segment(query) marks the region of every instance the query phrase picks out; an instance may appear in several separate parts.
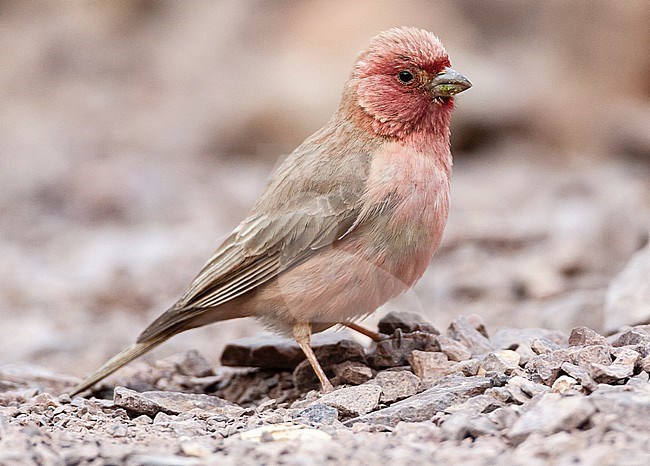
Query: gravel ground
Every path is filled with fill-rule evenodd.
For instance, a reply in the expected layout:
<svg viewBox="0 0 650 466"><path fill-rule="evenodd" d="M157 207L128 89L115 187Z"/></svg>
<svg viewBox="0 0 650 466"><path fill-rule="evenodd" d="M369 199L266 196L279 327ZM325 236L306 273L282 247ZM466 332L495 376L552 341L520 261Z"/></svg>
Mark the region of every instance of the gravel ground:
<svg viewBox="0 0 650 466"><path fill-rule="evenodd" d="M0 367L0 464L142 464L169 465L224 464L372 464L389 461L487 465L500 464L557 464L642 465L650 458L650 326L636 326L607 338L586 327L575 327L569 335L550 330L501 328L489 335L478 316L460 317L443 333L413 314L388 314L378 325L384 339L365 348L342 332L317 339L313 347L337 388L327 395L313 389L318 383L295 343L265 336L239 340L226 347L222 363L249 368L214 368L195 350L152 363L142 363L94 387L90 399L63 394L77 379L25 364Z"/></svg>

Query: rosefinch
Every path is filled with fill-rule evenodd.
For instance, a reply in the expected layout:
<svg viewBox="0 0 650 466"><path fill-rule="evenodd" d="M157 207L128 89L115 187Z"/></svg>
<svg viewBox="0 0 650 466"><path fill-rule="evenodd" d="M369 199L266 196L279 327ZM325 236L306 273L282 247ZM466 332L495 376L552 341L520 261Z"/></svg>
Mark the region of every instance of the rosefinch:
<svg viewBox="0 0 650 466"><path fill-rule="evenodd" d="M411 287L422 276L439 244L447 218L452 160L449 139L453 96L471 87L471 82L451 68L445 48L434 34L420 29L405 27L391 29L376 36L360 55L345 86L340 107L328 123L299 146L278 169L250 213L217 250L191 284L182 298L141 333L134 345L119 353L72 391L78 393L179 332L218 321L243 317L257 317L277 332L294 336L326 390L333 389L310 346L311 334L341 323L363 332L353 321L374 312L379 306Z"/></svg>

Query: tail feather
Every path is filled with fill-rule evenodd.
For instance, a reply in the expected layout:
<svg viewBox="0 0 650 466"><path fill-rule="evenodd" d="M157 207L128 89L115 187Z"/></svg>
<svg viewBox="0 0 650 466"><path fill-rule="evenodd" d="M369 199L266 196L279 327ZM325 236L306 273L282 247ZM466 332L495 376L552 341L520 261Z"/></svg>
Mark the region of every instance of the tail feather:
<svg viewBox="0 0 650 466"><path fill-rule="evenodd" d="M85 390L106 377L133 360L147 352L167 339L165 338L158 338L147 341L134 344L116 355L108 361L95 372L80 383L70 393L71 397Z"/></svg>

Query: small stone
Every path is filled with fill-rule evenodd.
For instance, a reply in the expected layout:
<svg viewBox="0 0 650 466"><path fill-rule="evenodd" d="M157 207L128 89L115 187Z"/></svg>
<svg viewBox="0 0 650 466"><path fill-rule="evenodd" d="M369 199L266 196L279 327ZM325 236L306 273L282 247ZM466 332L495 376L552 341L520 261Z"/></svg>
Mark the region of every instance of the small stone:
<svg viewBox="0 0 650 466"><path fill-rule="evenodd" d="M342 418L347 418L359 416L368 413L377 407L381 394L381 389L378 385L368 384L343 388L324 395L318 401L318 403L335 408L339 413Z"/></svg>
<svg viewBox="0 0 650 466"><path fill-rule="evenodd" d="M570 348L569 353L570 361L575 364L580 366L587 367L591 364L595 363L609 365L612 361L609 346L597 345L593 345L589 346Z"/></svg>
<svg viewBox="0 0 650 466"><path fill-rule="evenodd" d="M626 351L622 351L613 363L609 365L597 363L591 364L590 369L591 376L598 382L603 383L611 383L631 377L634 373L635 366L640 357L638 353L632 349L626 348Z"/></svg>
<svg viewBox="0 0 650 466"><path fill-rule="evenodd" d="M472 397L462 403L450 406L445 409L445 413L449 413L452 414L460 411L467 412L477 415L491 412L503 406L502 402L491 396L487 393L493 388L489 388L484 394Z"/></svg>
<svg viewBox="0 0 650 466"><path fill-rule="evenodd" d="M60 405L56 398L48 393L42 393L37 395L31 399L29 404L31 405L34 412L40 413L45 411L49 408L55 408Z"/></svg>
<svg viewBox="0 0 650 466"><path fill-rule="evenodd" d="M491 372L493 371L510 375L522 368L519 367L520 355L514 351L510 350L500 350L502 351L491 352L484 358L479 367L478 375L485 375L486 372Z"/></svg>
<svg viewBox="0 0 650 466"><path fill-rule="evenodd" d="M551 388L554 393L564 394L575 389L575 387L579 382L575 379L566 375L562 375L554 382Z"/></svg>
<svg viewBox="0 0 650 466"><path fill-rule="evenodd" d="M472 355L481 355L489 352L495 350L494 345L465 318L461 316L457 318L452 322L447 331L447 335L463 344L468 349Z"/></svg>
<svg viewBox="0 0 650 466"><path fill-rule="evenodd" d="M295 419L308 423L310 425L318 424L327 425L331 425L338 420L339 414L337 408L317 402L295 414Z"/></svg>
<svg viewBox="0 0 650 466"><path fill-rule="evenodd" d="M197 408L208 411L218 412L222 410L221 408L236 408L233 404L215 396L200 394L188 394L176 392L159 392L153 391L140 393L123 387L116 387L114 391L114 403L115 405L133 413L141 414L145 414L152 417L161 412L168 414L177 414ZM243 412L244 408L238 408Z"/></svg>
<svg viewBox="0 0 650 466"><path fill-rule="evenodd" d="M573 364L569 362L564 362L561 366L562 371L579 382L581 386L587 390L588 392L592 392L598 388L598 384L591 376L589 372L586 368Z"/></svg>
<svg viewBox="0 0 650 466"><path fill-rule="evenodd" d="M612 343L612 346L617 347L635 345L650 346L650 333L646 332L646 331L639 328L634 328L620 335L614 343Z"/></svg>
<svg viewBox="0 0 650 466"><path fill-rule="evenodd" d="M434 340L434 347L436 350L446 354L450 361L462 361L470 359L472 355L470 351L460 342L445 335L437 335Z"/></svg>
<svg viewBox="0 0 650 466"><path fill-rule="evenodd" d="M359 385L371 379L373 375L372 369L365 365L354 361L345 361L342 363L332 366L333 371L340 384Z"/></svg>
<svg viewBox="0 0 650 466"><path fill-rule="evenodd" d="M542 354L548 354L558 350L562 349L562 347L552 341L545 338L540 338L532 340L531 344L531 348L534 353L539 355Z"/></svg>
<svg viewBox="0 0 650 466"><path fill-rule="evenodd" d="M456 363L456 368L466 376L473 376L477 375L480 365L480 360L476 358L471 359L467 360Z"/></svg>
<svg viewBox="0 0 650 466"><path fill-rule="evenodd" d="M418 377L424 382L429 382L437 380L445 376L458 371L455 363L451 362L445 354L437 352L428 352L415 350L410 354L409 361L414 373Z"/></svg>
<svg viewBox="0 0 650 466"><path fill-rule="evenodd" d="M380 403L389 404L414 395L419 391L421 384L421 379L406 369L397 371L385 371L379 372L375 378L368 383L377 384L381 389Z"/></svg>
<svg viewBox="0 0 650 466"><path fill-rule="evenodd" d="M648 355L641 360L641 369L647 373L650 373L650 355Z"/></svg>
<svg viewBox="0 0 650 466"><path fill-rule="evenodd" d="M572 329L568 342L569 346L585 346L596 345L607 346L608 344L607 339L593 330L587 327L581 326Z"/></svg>
<svg viewBox="0 0 650 466"><path fill-rule="evenodd" d="M595 408L587 397L579 396L564 397L557 393L547 393L542 396L537 403L525 411L509 430L507 436L517 445L523 442L530 434L537 433L544 435L549 435L563 431L570 431L584 424L595 412Z"/></svg>
<svg viewBox="0 0 650 466"><path fill-rule="evenodd" d="M350 426L359 422L367 424L394 426L401 422L419 422L429 420L437 413L442 411L452 405L462 403L468 399L483 393L493 385L488 377L473 377L451 376L440 381L440 383L420 393L395 403L388 407L348 421L344 424Z"/></svg>
<svg viewBox="0 0 650 466"><path fill-rule="evenodd" d="M524 404L534 397L548 392L551 390L545 385L539 384L520 376L513 376L504 387L505 390L514 401L520 404Z"/></svg>
<svg viewBox="0 0 650 466"><path fill-rule="evenodd" d="M222 353L221 362L223 366L256 367L270 369L276 369L293 370L305 359L305 355L297 343L293 340L265 335L240 339L228 344ZM320 333L313 336L311 345L318 360L324 368L348 360L365 362L365 351L359 343L346 337L344 333L335 333Z"/></svg>
<svg viewBox="0 0 650 466"><path fill-rule="evenodd" d="M405 333L422 332L437 335L440 333L435 327L419 315L415 313L405 312L389 312L378 322L378 331L383 334L391 335L398 329Z"/></svg>
<svg viewBox="0 0 650 466"><path fill-rule="evenodd" d="M374 368L379 369L390 367L397 367L409 364L408 359L412 351L417 350L424 350L433 344L433 335L425 333L414 333L407 336L394 337L375 343L368 355L368 361Z"/></svg>
<svg viewBox="0 0 650 466"><path fill-rule="evenodd" d="M524 368L533 374L533 381L540 381L546 385L551 386L560 374L562 363L569 361L568 351L565 349L561 349L545 354L540 354L530 359Z"/></svg>

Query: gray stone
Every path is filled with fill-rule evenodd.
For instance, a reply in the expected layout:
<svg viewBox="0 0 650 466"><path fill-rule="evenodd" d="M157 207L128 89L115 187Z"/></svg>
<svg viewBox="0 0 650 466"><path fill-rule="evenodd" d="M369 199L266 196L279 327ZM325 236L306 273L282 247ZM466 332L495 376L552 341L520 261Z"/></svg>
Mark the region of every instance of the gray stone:
<svg viewBox="0 0 650 466"><path fill-rule="evenodd" d="M382 389L378 385L368 384L362 385L342 388L322 396L317 403L332 407L336 409L342 418L349 418L363 415L370 412L378 406Z"/></svg>
<svg viewBox="0 0 650 466"><path fill-rule="evenodd" d="M531 348L534 353L539 355L542 354L548 354L563 348L559 345L548 339L544 338L537 338L531 341Z"/></svg>
<svg viewBox="0 0 650 466"><path fill-rule="evenodd" d="M397 329L404 333L423 332L435 335L440 333L435 327L418 314L407 312L390 312L381 318L378 324L378 331L383 334L392 335Z"/></svg>
<svg viewBox="0 0 650 466"><path fill-rule="evenodd" d="M597 363L590 364L590 372L592 376L597 382L606 383L613 383L617 381L627 379L633 375L636 364L640 357L639 353L626 347L624 351L621 352L614 362L609 365Z"/></svg>
<svg viewBox="0 0 650 466"><path fill-rule="evenodd" d="M429 383L452 373L458 372L457 364L453 362L449 361L448 357L444 354L439 352L428 352L415 350L410 354L409 361L414 373L418 377L425 383Z"/></svg>
<svg viewBox="0 0 650 466"><path fill-rule="evenodd" d="M587 327L581 326L572 329L568 342L569 346L581 346L598 345L607 346L608 344L607 339L593 330Z"/></svg>
<svg viewBox="0 0 650 466"><path fill-rule="evenodd" d="M594 425L609 426L614 419L615 428L625 432L641 432L647 442L647 432L650 432L650 383L643 381L634 384L635 379L631 379L626 385L600 385L598 390L590 395L589 399L597 409L598 413L593 420Z"/></svg>
<svg viewBox="0 0 650 466"><path fill-rule="evenodd" d="M340 384L359 385L369 380L373 377L373 373L372 369L365 365L355 361L345 361L331 367Z"/></svg>
<svg viewBox="0 0 650 466"><path fill-rule="evenodd" d="M495 348L488 338L480 332L468 321L466 317L461 316L455 319L450 325L447 331L448 336L460 342L469 350L472 355L481 355L489 352L495 350Z"/></svg>
<svg viewBox="0 0 650 466"><path fill-rule="evenodd" d="M561 370L571 377L577 380L583 388L585 388L588 392L592 392L598 388L597 382L592 378L590 373L588 369L568 362L564 362L561 366Z"/></svg>
<svg viewBox="0 0 650 466"><path fill-rule="evenodd" d="M374 368L379 369L390 367L397 367L409 364L408 359L412 351L417 350L423 350L432 346L434 336L427 333L415 333L404 336L397 334L398 336L383 340L374 344L368 355L368 361Z"/></svg>
<svg viewBox="0 0 650 466"><path fill-rule="evenodd" d="M507 436L516 444L522 443L530 434L537 433L543 435L549 435L563 431L570 431L582 425L597 411L588 397L574 396L564 397L556 393L547 393L542 396L537 403L524 411L522 415L507 432Z"/></svg>
<svg viewBox="0 0 650 466"><path fill-rule="evenodd" d="M434 340L434 349L443 353L452 361L461 361L470 359L472 355L468 348L458 341L445 335L437 335Z"/></svg>
<svg viewBox="0 0 650 466"><path fill-rule="evenodd" d="M505 386L504 389L509 395L512 400L519 404L524 404L537 395L541 395L550 391L550 388L543 384L537 383L520 376L516 376L511 378Z"/></svg>
<svg viewBox="0 0 650 466"><path fill-rule="evenodd" d="M453 376L442 380L439 384L407 399L395 403L388 407L348 421L345 425L351 425L355 423L378 424L393 426L402 421L407 422L417 422L429 420L437 413L443 411L452 405L461 403L471 397L480 395L493 385L491 379L486 377L467 377Z"/></svg>
<svg viewBox="0 0 650 466"><path fill-rule="evenodd" d="M377 384L382 390L380 398L381 403L389 404L411 396L415 394L419 391L421 384L421 380L414 374L407 370L401 370L397 371L383 371L378 373L374 379L368 383Z"/></svg>
<svg viewBox="0 0 650 466"><path fill-rule="evenodd" d="M569 361L568 351L565 349L560 349L550 353L537 355L529 360L525 367L532 375L533 381L540 381L546 385L551 386L560 374L562 363Z"/></svg>
<svg viewBox="0 0 650 466"><path fill-rule="evenodd" d="M501 350L499 351L492 352L487 355L480 364L478 374L483 375L487 372L499 372L507 375L511 375L522 369L519 366L520 358L519 354L512 350Z"/></svg>
<svg viewBox="0 0 650 466"><path fill-rule="evenodd" d="M628 346L633 345L650 346L650 334L645 330L641 328L633 328L621 334L612 344L612 346L617 347Z"/></svg>
<svg viewBox="0 0 650 466"><path fill-rule="evenodd" d="M489 395L488 392L493 388L489 388L485 394L479 395L468 399L462 403L450 406L443 411L452 414L461 411L471 413L475 415L488 413L503 406L503 403L494 397Z"/></svg>
<svg viewBox="0 0 650 466"><path fill-rule="evenodd" d="M328 405L316 402L310 406L297 412L294 418L297 420L305 422L311 425L317 424L330 425L337 421L339 414L336 408Z"/></svg>
<svg viewBox="0 0 650 466"><path fill-rule="evenodd" d="M221 362L223 366L252 367L292 370L296 368L300 362L305 361L305 355L297 343L293 340L268 335L244 338L229 343L225 348L221 357ZM311 345L317 358L323 367L348 360L364 362L365 358L364 348L357 342L346 337L342 332L317 334L313 336Z"/></svg>
<svg viewBox="0 0 650 466"><path fill-rule="evenodd" d="M612 361L609 346L599 345L592 345L583 347L571 348L569 352L570 361L577 365L587 367L592 363L609 365Z"/></svg>
<svg viewBox="0 0 650 466"><path fill-rule="evenodd" d="M578 384L577 380L569 376L565 375L561 375L553 384L551 388L552 392L558 393L563 395L576 392L576 387Z"/></svg>
<svg viewBox="0 0 650 466"><path fill-rule="evenodd" d="M207 411L214 412L222 412L227 411L234 414L241 413L244 409L238 407L227 401L215 396L200 394L188 394L176 392L159 392L153 391L140 393L123 387L116 387L114 391L114 401L115 406L123 408L130 412L138 414L145 414L152 417L161 412L167 414L177 414L189 411L196 408Z"/></svg>

